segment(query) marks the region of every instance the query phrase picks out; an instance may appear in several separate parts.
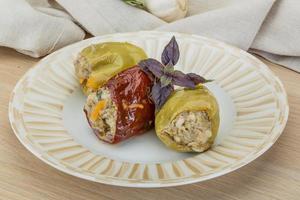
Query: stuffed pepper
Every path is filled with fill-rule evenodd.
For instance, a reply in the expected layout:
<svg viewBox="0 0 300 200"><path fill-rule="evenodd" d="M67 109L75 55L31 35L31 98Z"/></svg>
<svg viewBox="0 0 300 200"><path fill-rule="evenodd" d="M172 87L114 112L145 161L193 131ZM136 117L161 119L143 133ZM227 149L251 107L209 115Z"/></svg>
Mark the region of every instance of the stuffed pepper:
<svg viewBox="0 0 300 200"><path fill-rule="evenodd" d="M174 150L182 152L202 152L208 149L213 143L218 131L219 123L219 114L217 101L214 97L203 84L210 81L199 75L194 73L184 73L174 68L179 59L179 48L174 36L164 49L161 58L161 62L151 58L143 60L138 64L143 71L154 81L153 87L151 89L151 97L155 105L156 112L155 121L155 127L156 133L160 140L168 147ZM179 89L175 90L175 86L182 87Z"/></svg>
<svg viewBox="0 0 300 200"><path fill-rule="evenodd" d="M213 143L218 131L219 123L219 118L218 105L214 97L205 87L200 85L195 89L183 89L175 91L170 95L168 99L156 115L155 122L155 127L156 133L159 138L165 145L174 150L182 152L202 152L208 149Z"/></svg>
<svg viewBox="0 0 300 200"><path fill-rule="evenodd" d="M117 143L130 137L144 132L152 128L154 124L154 112L155 108L153 103L150 98L150 91L153 84L147 75L138 67L133 67L122 72L113 77L105 84L96 91L88 95L86 104L84 108L88 121L95 134L102 140L109 143Z"/></svg>
<svg viewBox="0 0 300 200"><path fill-rule="evenodd" d="M81 51L74 62L76 75L78 77L84 93L88 94L91 92L95 91L104 84L111 78L122 71L127 69L137 64L141 60L145 59L147 57L144 51L140 48L132 44L125 42L107 42L105 43L95 44L87 47Z"/></svg>

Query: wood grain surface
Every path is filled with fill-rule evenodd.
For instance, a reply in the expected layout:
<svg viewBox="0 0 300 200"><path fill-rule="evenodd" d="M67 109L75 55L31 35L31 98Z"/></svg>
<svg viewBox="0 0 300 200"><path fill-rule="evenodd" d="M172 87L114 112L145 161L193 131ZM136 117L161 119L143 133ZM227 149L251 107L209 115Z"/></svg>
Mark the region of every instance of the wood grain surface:
<svg viewBox="0 0 300 200"><path fill-rule="evenodd" d="M290 116L286 127L282 135L272 148L256 160L236 171L218 178L199 183L169 188L155 189L141 189L110 186L83 180L63 173L45 164L33 155L22 146L15 136L10 126L8 119L8 103L10 94L20 77L39 60L21 54L7 48L0 48L0 200L71 200L130 199L143 199L147 200L154 199L170 199L174 200L181 199L230 200L241 199L266 200L270 199L279 200L300 200L300 74L295 72L274 64L264 61L271 69L282 81L288 93L290 109Z"/></svg>

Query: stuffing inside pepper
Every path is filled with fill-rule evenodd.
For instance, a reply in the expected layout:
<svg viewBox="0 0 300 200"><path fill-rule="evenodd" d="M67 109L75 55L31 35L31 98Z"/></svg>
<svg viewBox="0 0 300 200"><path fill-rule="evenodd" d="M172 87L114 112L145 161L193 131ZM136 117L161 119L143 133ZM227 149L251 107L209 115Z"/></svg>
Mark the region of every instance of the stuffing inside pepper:
<svg viewBox="0 0 300 200"><path fill-rule="evenodd" d="M92 93L88 96L86 106L85 104L85 109L90 120L90 125L91 125L93 129L97 130L97 134L99 138L104 140L108 142L112 142L110 141L113 140L116 130L116 122L117 118L116 113L116 106L113 102L111 98L110 94L108 90L104 88L100 88L97 92Z"/></svg>
<svg viewBox="0 0 300 200"><path fill-rule="evenodd" d="M215 98L204 85L199 85L194 89L182 89L176 90L171 94L166 102L156 114L155 123L155 127L156 133L159 138L167 147L180 152L202 152L211 147L217 134L219 126L219 111L217 102Z"/></svg>
<svg viewBox="0 0 300 200"><path fill-rule="evenodd" d="M202 152L206 150L210 146L208 143L209 139L212 135L211 127L211 123L208 117L207 113L200 111L186 111L179 114L176 118L172 120L168 127L163 131L166 134L171 137L174 142L181 145L185 145L192 148L196 152Z"/></svg>

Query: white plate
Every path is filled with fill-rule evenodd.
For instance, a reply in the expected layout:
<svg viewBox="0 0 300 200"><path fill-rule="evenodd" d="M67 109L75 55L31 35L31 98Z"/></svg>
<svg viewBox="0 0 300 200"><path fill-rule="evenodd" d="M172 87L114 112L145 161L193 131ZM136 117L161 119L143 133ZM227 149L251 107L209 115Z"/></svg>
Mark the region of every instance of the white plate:
<svg viewBox="0 0 300 200"><path fill-rule="evenodd" d="M62 49L44 58L19 81L12 94L9 107L9 116L12 128L18 138L26 148L43 161L56 168L69 174L85 179L107 184L134 187L160 187L180 185L202 181L222 175L237 169L253 160L270 148L282 132L287 120L289 110L286 93L281 83L265 65L253 56L241 50L218 41L194 35L160 32L138 32L108 35L88 39ZM116 145L109 145L98 140L89 127L82 110L85 98L81 92L74 71L73 60L81 49L91 44L109 41L126 41L137 45L143 48L149 56L159 59L163 48L174 34L179 44L181 56L177 68L187 72L195 72L215 81L207 85L216 97L220 108L220 128L215 145L209 150L201 154L185 153L178 153L166 148L156 137L154 131L135 137Z"/></svg>

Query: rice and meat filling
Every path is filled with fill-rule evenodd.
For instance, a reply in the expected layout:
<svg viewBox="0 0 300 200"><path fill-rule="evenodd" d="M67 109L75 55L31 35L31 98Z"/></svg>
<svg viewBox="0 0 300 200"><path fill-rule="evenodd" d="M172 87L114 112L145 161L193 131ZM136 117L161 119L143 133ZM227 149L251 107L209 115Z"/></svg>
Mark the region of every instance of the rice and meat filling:
<svg viewBox="0 0 300 200"><path fill-rule="evenodd" d="M84 79L88 79L89 76L92 71L92 66L88 64L86 60L83 56L79 55L75 61L74 63L75 67L75 71L77 76L80 80Z"/></svg>
<svg viewBox="0 0 300 200"><path fill-rule="evenodd" d="M202 111L186 111L181 113L171 121L170 125L164 130L164 133L169 135L176 143L181 145L188 146L197 152L202 152L210 147L209 139L212 137L211 122L206 112Z"/></svg>
<svg viewBox="0 0 300 200"><path fill-rule="evenodd" d="M85 106L85 109L89 118L90 125L91 125L93 129L97 131L97 135L99 138L109 142L112 141L115 135L116 131L117 112L117 108L113 101L109 92L106 88L102 88L95 92L91 93L87 98L87 102Z"/></svg>

